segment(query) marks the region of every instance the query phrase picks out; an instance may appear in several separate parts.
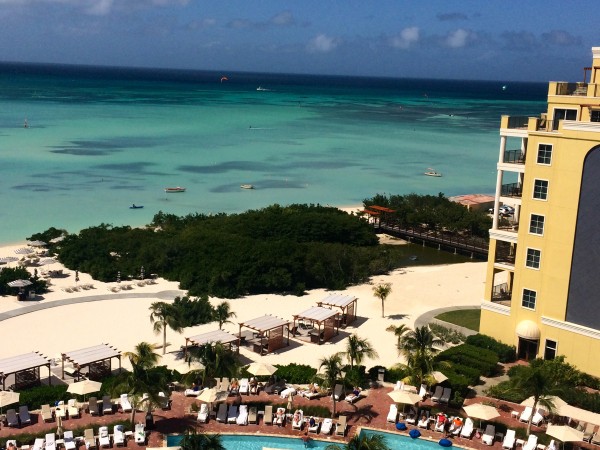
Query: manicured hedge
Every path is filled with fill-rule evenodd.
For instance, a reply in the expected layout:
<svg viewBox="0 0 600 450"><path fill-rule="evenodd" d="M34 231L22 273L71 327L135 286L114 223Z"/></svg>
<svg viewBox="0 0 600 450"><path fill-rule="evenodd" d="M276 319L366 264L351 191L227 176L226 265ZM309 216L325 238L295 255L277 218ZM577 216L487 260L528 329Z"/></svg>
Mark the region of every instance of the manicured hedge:
<svg viewBox="0 0 600 450"><path fill-rule="evenodd" d="M27 405L30 410L40 409L43 404L55 405L59 401L65 401L71 398L71 394L67 394L67 385L55 385L51 386L44 385L22 390L20 392L19 405Z"/></svg>
<svg viewBox="0 0 600 450"><path fill-rule="evenodd" d="M467 338L465 343L474 346L492 351L497 354L500 362L504 363L508 363L516 361L516 350L515 346L511 346L498 341L489 336L481 334L478 334L467 337Z"/></svg>
<svg viewBox="0 0 600 450"><path fill-rule="evenodd" d="M317 372L316 369L308 365L292 363L287 365L276 365L277 369L277 377L281 379L285 379L287 383L296 384L306 384L312 382Z"/></svg>
<svg viewBox="0 0 600 450"><path fill-rule="evenodd" d="M480 371L481 375L487 376L491 376L495 374L497 370L498 356L492 351L466 344L458 345L442 352L436 356L436 362L448 361L454 364L458 364L476 369Z"/></svg>

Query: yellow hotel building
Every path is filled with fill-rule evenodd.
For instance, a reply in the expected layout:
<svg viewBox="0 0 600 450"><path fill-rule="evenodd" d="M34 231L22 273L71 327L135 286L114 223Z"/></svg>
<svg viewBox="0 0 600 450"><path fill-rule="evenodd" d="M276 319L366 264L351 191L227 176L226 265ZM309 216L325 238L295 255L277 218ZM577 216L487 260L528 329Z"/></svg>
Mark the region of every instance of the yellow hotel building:
<svg viewBox="0 0 600 450"><path fill-rule="evenodd" d="M600 47L593 47L593 66L583 68L584 82L549 82L547 111L539 117L521 117L501 116L500 143L493 224L491 229L486 284L482 306L480 332L517 347L519 358L528 359L539 357L549 359L561 355L583 372L600 377ZM514 213L500 214L501 205L513 206Z"/></svg>

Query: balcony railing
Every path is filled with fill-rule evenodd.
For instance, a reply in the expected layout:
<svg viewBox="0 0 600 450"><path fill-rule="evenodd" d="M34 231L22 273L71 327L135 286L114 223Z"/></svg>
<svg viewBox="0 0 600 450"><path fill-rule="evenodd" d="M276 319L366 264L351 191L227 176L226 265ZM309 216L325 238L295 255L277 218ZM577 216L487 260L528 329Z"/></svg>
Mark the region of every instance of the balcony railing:
<svg viewBox="0 0 600 450"><path fill-rule="evenodd" d="M512 116L508 117L508 128L511 129L527 129L528 127L529 117L527 116Z"/></svg>
<svg viewBox="0 0 600 450"><path fill-rule="evenodd" d="M525 162L525 156L522 150L518 149L516 150L509 150L504 152L503 162L505 163L520 164L524 164Z"/></svg>
<svg viewBox="0 0 600 450"><path fill-rule="evenodd" d="M554 95L582 96L587 96L587 83L581 82L572 83L562 82L556 82L556 90Z"/></svg>
<svg viewBox="0 0 600 450"><path fill-rule="evenodd" d="M501 283L503 284L496 285L493 287L492 296L492 301L503 301L510 300L511 298L511 292L507 283Z"/></svg>
<svg viewBox="0 0 600 450"><path fill-rule="evenodd" d="M515 263L516 246L512 248L511 244L504 242L498 242L497 244L494 261L498 263L502 263L512 265L516 264Z"/></svg>
<svg viewBox="0 0 600 450"><path fill-rule="evenodd" d="M518 183L508 183L510 184L505 184L501 186L501 196L507 197L520 198L522 195L522 186Z"/></svg>

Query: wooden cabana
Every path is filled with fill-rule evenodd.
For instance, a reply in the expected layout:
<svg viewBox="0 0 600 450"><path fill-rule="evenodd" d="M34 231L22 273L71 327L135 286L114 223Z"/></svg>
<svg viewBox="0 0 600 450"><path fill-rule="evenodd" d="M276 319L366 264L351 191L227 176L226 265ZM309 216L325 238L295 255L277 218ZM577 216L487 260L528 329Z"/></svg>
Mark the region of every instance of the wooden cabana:
<svg viewBox="0 0 600 450"><path fill-rule="evenodd" d="M319 306L314 306L306 310L293 316L294 320L294 328L300 330L301 326L305 321L309 321L310 325L308 333L311 342L321 344L330 340L335 335L339 335L339 320L341 313L332 309Z"/></svg>
<svg viewBox="0 0 600 450"><path fill-rule="evenodd" d="M40 371L40 367L46 366L48 370L48 382L50 386L52 377L51 368L51 361L39 353L34 352L24 354L3 359L0 359L0 377L2 381L2 388L6 391L6 380L10 375L14 375L14 384L13 389L18 390L41 384Z"/></svg>
<svg viewBox="0 0 600 450"><path fill-rule="evenodd" d="M331 294L316 304L319 306L323 306L331 308L339 308L342 314L341 321L342 326L346 326L352 323L356 319L357 309L357 298L351 295L335 294Z"/></svg>
<svg viewBox="0 0 600 450"><path fill-rule="evenodd" d="M278 317L270 315L266 315L239 324L238 347L238 351L243 339L242 328L246 327L254 331L253 336L249 339L246 338L246 342L253 344L253 350L261 355L270 353L285 346L289 346L289 328L290 322ZM284 337L284 330L288 329L287 341Z"/></svg>
<svg viewBox="0 0 600 450"><path fill-rule="evenodd" d="M217 330L208 332L190 337L186 337L185 354L187 354L187 350L188 346L201 346L207 344L211 344L219 342L225 345L229 344L230 349L234 342L238 341L238 336L232 334L222 330Z"/></svg>
<svg viewBox="0 0 600 450"><path fill-rule="evenodd" d="M121 352L106 343L65 353L62 353L62 379L64 379L65 371L65 361L71 362L79 375L82 368L88 367L87 378L97 381L111 374L112 370L111 362L113 358L117 358L119 362L119 372L121 369Z"/></svg>

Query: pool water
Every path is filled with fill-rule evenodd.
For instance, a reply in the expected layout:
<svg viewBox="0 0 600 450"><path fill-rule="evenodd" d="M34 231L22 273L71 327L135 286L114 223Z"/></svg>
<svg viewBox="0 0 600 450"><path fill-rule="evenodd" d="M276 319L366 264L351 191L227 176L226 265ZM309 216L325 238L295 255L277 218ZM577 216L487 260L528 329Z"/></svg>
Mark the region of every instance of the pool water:
<svg viewBox="0 0 600 450"><path fill-rule="evenodd" d="M291 450L303 450L306 448L303 441L298 437L278 437L254 435L224 435L222 437L222 443L227 450L260 450L264 447ZM377 432L369 430L362 430L360 434L383 434L387 445L392 449L413 450L433 450L441 448L436 441L432 441L420 439L412 439L406 436L393 433L381 432ZM311 439L308 445L309 449L319 449L324 450L329 444L336 443L332 441L320 441ZM167 444L169 447L179 445L182 435L172 435L167 437Z"/></svg>

